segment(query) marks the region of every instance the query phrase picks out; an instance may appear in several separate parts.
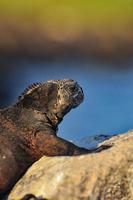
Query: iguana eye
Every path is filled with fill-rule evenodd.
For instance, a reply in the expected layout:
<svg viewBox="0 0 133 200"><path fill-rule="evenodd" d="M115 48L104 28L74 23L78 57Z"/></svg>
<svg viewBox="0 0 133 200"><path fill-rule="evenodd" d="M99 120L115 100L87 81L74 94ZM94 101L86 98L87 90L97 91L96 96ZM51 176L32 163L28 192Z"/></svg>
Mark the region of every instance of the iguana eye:
<svg viewBox="0 0 133 200"><path fill-rule="evenodd" d="M75 86L74 85L70 85L72 86L69 86L69 90L73 92L75 90Z"/></svg>

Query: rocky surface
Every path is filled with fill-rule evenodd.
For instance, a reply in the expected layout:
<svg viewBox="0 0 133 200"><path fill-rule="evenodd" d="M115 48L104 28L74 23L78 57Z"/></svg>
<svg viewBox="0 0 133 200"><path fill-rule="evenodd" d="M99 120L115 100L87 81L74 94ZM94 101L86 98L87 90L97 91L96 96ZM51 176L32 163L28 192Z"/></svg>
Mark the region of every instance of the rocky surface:
<svg viewBox="0 0 133 200"><path fill-rule="evenodd" d="M115 136L99 145L106 145L112 146L108 149L98 153L94 153L86 155L69 157L45 157L41 158L38 162L34 163L30 169L27 172L15 186L7 199L10 200L30 199L31 198L24 198L30 194L34 195L36 198L31 199L67 200L105 200L133 200L133 131L128 132L128 133L117 136Z"/></svg>

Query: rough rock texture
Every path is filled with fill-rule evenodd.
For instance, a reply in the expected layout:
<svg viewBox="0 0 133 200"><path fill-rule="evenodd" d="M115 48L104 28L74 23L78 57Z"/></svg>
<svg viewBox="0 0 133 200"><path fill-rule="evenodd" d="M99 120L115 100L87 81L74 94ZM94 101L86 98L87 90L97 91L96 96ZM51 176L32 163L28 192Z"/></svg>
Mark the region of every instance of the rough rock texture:
<svg viewBox="0 0 133 200"><path fill-rule="evenodd" d="M70 157L43 157L31 167L20 181L16 185L10 194L7 200L31 199L29 198L23 198L30 194L35 195L35 199L64 200L126 200L133 200L133 131L129 131L131 132L114 137L102 143L102 145L108 145L113 147L106 150L102 151L98 153L94 153L87 155L76 156Z"/></svg>

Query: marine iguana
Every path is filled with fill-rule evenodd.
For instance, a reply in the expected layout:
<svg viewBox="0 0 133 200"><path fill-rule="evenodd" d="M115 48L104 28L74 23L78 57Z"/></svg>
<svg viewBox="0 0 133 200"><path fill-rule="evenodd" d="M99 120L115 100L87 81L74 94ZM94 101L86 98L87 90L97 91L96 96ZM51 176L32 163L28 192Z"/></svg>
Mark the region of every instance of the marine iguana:
<svg viewBox="0 0 133 200"><path fill-rule="evenodd" d="M65 115L73 108L76 108L83 100L84 95L82 90L78 83L72 80L52 80L44 83L39 83L33 84L26 89L18 99L18 101L10 107L0 110L0 194L4 193L11 188L20 177L32 163L36 161L44 155L49 156L68 156L89 153L90 151L86 149L78 147L72 143L56 136L58 125L62 120Z"/></svg>

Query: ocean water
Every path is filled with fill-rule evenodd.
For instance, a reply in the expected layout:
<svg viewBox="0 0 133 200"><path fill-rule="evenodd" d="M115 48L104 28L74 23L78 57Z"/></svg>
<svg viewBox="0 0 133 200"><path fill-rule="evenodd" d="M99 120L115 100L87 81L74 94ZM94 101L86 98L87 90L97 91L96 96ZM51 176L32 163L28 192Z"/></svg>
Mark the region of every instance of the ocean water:
<svg viewBox="0 0 133 200"><path fill-rule="evenodd" d="M40 62L22 61L14 64L14 66L5 77L3 73L0 74L1 83L7 93L6 99L1 99L1 107L6 105L7 106L14 102L24 89L30 84L34 82L41 82L46 81L50 79L61 79L68 78L76 80L80 84L83 89L85 97L84 102L77 108L68 113L59 127L58 135L61 137L71 141L78 145L88 147L89 142L87 143L89 137L92 142L92 137L96 135L111 135L116 134L123 133L133 128L133 72L132 63L128 63L128 69L126 69L126 64L122 67L115 64L84 62L74 61L58 61Z"/></svg>

